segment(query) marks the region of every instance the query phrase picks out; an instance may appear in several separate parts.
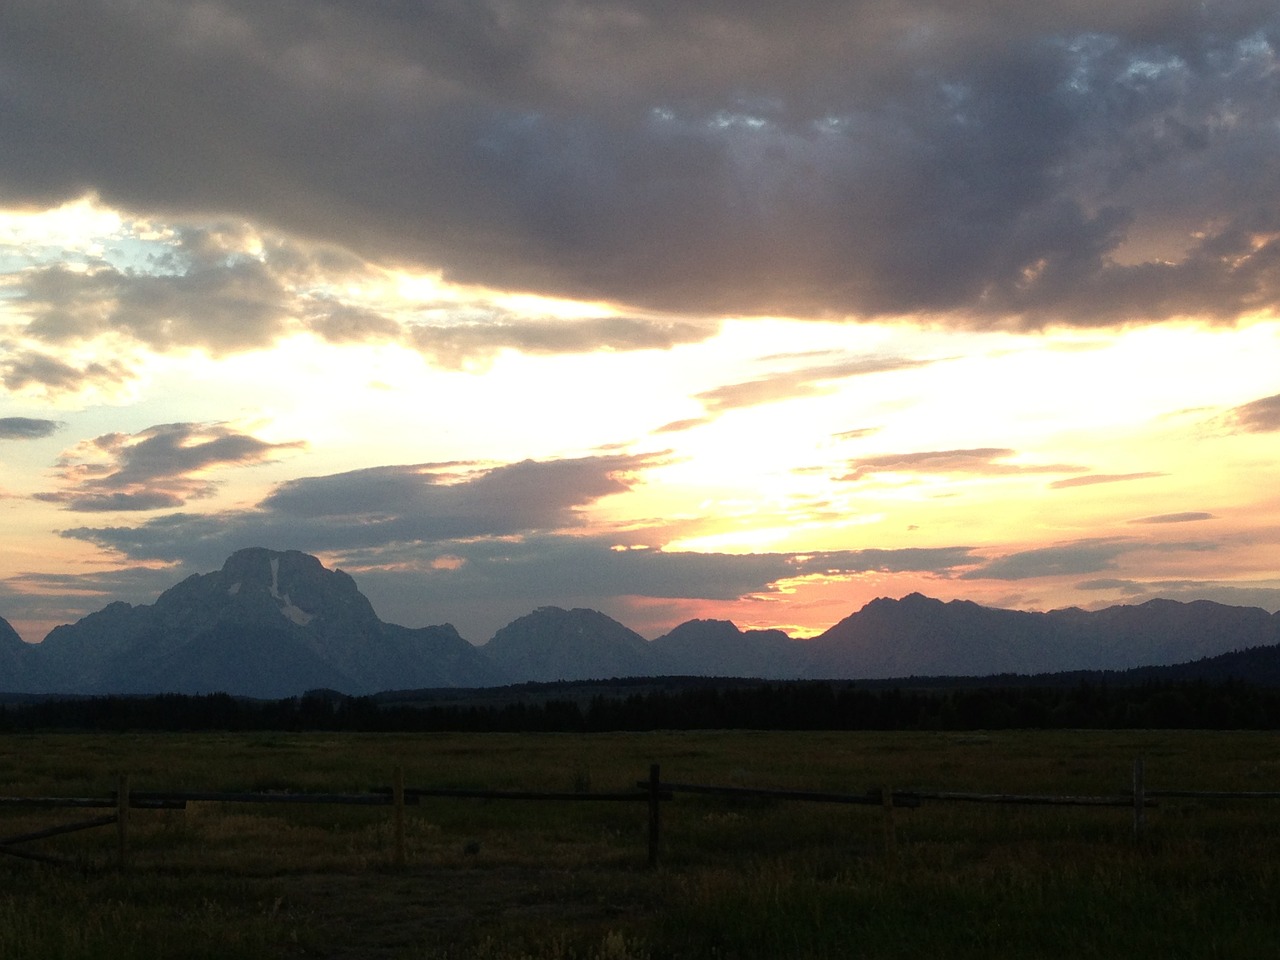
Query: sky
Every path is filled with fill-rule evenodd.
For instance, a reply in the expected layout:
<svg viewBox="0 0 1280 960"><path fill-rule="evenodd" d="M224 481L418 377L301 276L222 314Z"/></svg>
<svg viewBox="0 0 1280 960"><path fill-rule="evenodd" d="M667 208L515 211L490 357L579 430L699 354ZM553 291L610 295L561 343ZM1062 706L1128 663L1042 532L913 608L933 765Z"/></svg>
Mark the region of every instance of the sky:
<svg viewBox="0 0 1280 960"><path fill-rule="evenodd" d="M412 627L449 622L474 643L540 605L596 608L652 638L693 617L812 637L874 598L918 593L1027 610L1193 598L1280 609L1280 8L1271 0L788 0L386 0L5 0L0 20L0 613L30 642L115 600L139 604L247 546L302 550L352 574L382 619Z"/></svg>

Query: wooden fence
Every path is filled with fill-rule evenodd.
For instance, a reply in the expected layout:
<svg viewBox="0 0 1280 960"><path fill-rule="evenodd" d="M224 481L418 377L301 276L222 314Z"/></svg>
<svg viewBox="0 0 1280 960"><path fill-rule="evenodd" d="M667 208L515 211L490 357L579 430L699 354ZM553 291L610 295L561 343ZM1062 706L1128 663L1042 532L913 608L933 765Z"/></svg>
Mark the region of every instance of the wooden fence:
<svg viewBox="0 0 1280 960"><path fill-rule="evenodd" d="M1094 796L999 793L934 792L876 787L859 794L670 782L662 781L659 764L651 765L648 778L637 782L635 790L611 793L406 787L402 768L396 768L392 786L355 794L268 792L187 791L131 791L127 775L120 777L115 795L102 798L49 797L0 797L0 807L55 808L110 808L115 812L94 818L0 838L0 854L51 863L70 863L66 859L24 848L27 843L68 833L114 825L117 838L117 862L122 870L128 865L130 811L142 809L184 809L189 802L388 806L392 807L395 865L405 866L405 806L418 804L422 798L477 799L495 801L590 802L644 802L648 808L648 864L655 867L660 863L661 805L680 793L799 802L873 806L883 810L887 856L893 857L896 843L894 810L930 803L949 802L1010 805L1120 807L1132 808L1134 837L1142 837L1147 809L1157 805L1160 798L1188 798L1230 800L1277 800L1280 792L1202 791L1146 788L1144 762L1140 759L1134 761L1132 791L1122 794Z"/></svg>

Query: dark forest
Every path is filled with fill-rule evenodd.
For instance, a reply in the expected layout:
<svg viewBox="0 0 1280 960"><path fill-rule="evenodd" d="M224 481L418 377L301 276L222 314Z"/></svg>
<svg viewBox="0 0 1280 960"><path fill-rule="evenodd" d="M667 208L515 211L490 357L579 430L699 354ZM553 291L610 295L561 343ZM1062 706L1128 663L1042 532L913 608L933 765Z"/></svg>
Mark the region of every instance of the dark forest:
<svg viewBox="0 0 1280 960"><path fill-rule="evenodd" d="M692 681L675 678L664 684L615 681L606 686L586 683L533 684L502 691L475 691L471 697L442 699L434 692L355 697L324 690L272 701L237 698L225 694L13 699L0 706L0 732L71 731L240 731L255 730L385 732L481 731L506 732L586 732L703 729L847 730L1098 729L1280 729L1280 689L1237 681L1150 682L1125 686L1087 680L1060 685L896 686L839 682Z"/></svg>

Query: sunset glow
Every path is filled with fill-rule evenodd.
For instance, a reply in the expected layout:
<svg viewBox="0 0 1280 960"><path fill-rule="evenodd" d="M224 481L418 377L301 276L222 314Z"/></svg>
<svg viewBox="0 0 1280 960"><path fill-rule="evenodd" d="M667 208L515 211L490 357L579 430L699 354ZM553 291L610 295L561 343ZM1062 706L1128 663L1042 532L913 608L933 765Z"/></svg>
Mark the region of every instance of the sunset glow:
<svg viewBox="0 0 1280 960"><path fill-rule="evenodd" d="M383 619L411 626L451 622L473 643L538 605L595 607L651 638L694 616L812 636L874 598L913 592L1025 609L1200 598L1280 609L1280 125L1280 13L1248 3L1046 3L1003 17L998 5L925 3L789 4L785 27L768 8L612 3L610 18L555 16L565 4L382 7L324 0L325 17L228 2L54 3L9 4L0 15L0 65L24 83L0 86L5 146L0 161L0 612L29 642L116 599L139 603L246 546L304 550L351 573ZM74 51L101 34L121 39L90 62Z"/></svg>

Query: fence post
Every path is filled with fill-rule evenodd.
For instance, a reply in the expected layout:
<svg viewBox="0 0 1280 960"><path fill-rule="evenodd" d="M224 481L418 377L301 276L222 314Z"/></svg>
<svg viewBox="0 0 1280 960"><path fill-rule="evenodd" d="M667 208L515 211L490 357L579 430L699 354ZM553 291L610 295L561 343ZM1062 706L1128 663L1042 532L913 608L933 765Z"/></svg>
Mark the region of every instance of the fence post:
<svg viewBox="0 0 1280 960"><path fill-rule="evenodd" d="M660 818L660 765L651 763L649 777L649 831L648 862L651 868L657 867L659 863Z"/></svg>
<svg viewBox="0 0 1280 960"><path fill-rule="evenodd" d="M896 860L896 829L892 788L886 784L882 789L882 803L884 814L885 853L887 861L891 867Z"/></svg>
<svg viewBox="0 0 1280 960"><path fill-rule="evenodd" d="M1145 827L1145 796L1144 773L1144 759L1140 756L1133 761L1133 828L1135 840L1141 840Z"/></svg>
<svg viewBox="0 0 1280 960"><path fill-rule="evenodd" d="M405 790L404 771L402 765L397 765L394 770L393 785L394 825L394 863L396 867L402 869L406 864L405 835Z"/></svg>
<svg viewBox="0 0 1280 960"><path fill-rule="evenodd" d="M129 784L128 775L121 773L118 778L116 803L117 841L118 866L122 871L127 868L128 856Z"/></svg>

